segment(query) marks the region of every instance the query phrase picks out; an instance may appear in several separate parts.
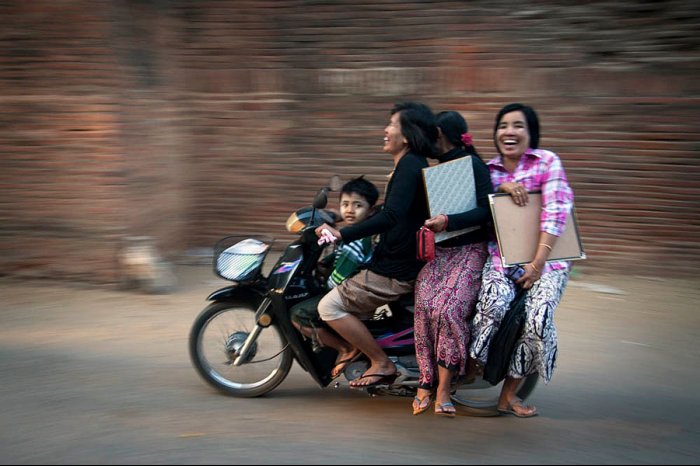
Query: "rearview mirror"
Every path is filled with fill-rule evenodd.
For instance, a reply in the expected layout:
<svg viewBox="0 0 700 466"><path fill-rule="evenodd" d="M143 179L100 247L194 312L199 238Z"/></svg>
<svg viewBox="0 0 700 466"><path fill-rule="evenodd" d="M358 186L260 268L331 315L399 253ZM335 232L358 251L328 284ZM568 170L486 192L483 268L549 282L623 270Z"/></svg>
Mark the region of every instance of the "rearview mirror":
<svg viewBox="0 0 700 466"><path fill-rule="evenodd" d="M324 209L327 205L328 200L327 193L327 188L324 188L319 191L314 198L313 202L312 206L316 209Z"/></svg>

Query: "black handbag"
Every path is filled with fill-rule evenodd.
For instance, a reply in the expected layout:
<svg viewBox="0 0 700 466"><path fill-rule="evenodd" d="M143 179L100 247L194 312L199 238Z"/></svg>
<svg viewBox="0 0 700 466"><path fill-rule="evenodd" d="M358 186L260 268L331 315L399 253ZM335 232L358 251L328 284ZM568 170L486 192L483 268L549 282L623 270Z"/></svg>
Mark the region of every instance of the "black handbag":
<svg viewBox="0 0 700 466"><path fill-rule="evenodd" d="M506 376L510 362L512 358L516 343L520 337L526 320L526 312L525 303L527 294L527 290L519 288L517 293L490 344L487 362L484 368L483 379L494 385L500 383Z"/></svg>

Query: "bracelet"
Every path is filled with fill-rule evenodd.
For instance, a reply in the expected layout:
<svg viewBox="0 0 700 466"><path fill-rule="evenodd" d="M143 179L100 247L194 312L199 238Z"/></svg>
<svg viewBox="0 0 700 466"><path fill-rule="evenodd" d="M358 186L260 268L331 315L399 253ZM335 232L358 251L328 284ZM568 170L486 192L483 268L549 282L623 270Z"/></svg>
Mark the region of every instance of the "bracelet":
<svg viewBox="0 0 700 466"><path fill-rule="evenodd" d="M551 252L553 248L549 245L545 243L539 243L540 246L544 246L549 249L550 253Z"/></svg>
<svg viewBox="0 0 700 466"><path fill-rule="evenodd" d="M535 267L533 263L529 263L530 266L539 274L541 274L540 270L539 270Z"/></svg>
<svg viewBox="0 0 700 466"><path fill-rule="evenodd" d="M445 214L441 214L441 216L443 216L445 220L445 222L444 229L447 230L448 223L449 219L447 215Z"/></svg>

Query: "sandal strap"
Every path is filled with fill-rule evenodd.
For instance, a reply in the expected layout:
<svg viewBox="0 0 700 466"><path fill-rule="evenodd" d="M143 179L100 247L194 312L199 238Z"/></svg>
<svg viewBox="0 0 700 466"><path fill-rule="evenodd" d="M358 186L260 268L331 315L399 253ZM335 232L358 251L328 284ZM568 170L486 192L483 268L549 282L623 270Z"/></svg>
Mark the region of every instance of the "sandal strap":
<svg viewBox="0 0 700 466"><path fill-rule="evenodd" d="M510 407L517 406L527 409L533 409L534 407L535 406L525 404L524 401L517 398L514 398L509 404Z"/></svg>
<svg viewBox="0 0 700 466"><path fill-rule="evenodd" d="M452 412L453 409L456 410L455 405L451 402L443 402L445 403L436 402L436 410L443 411Z"/></svg>

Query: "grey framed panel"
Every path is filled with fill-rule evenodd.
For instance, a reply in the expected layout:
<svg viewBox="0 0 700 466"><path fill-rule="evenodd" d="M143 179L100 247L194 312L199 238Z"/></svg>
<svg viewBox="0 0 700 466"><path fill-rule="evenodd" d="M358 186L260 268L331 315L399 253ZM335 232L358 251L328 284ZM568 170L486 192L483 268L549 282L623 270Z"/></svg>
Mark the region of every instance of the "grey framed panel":
<svg viewBox="0 0 700 466"><path fill-rule="evenodd" d="M467 156L455 160L424 168L422 172L431 217L441 214L454 214L466 212L477 207L473 167L471 156ZM435 243L481 228L477 226L456 231L435 233Z"/></svg>
<svg viewBox="0 0 700 466"><path fill-rule="evenodd" d="M491 194L489 198L495 228L503 265L507 267L527 263L534 258L538 246L540 232L541 192L528 193L529 199L528 205L521 207L514 203L510 195L505 193ZM580 237L574 208L568 217L564 232L558 239L549 256L549 261L556 260L578 260L585 259L586 255Z"/></svg>

